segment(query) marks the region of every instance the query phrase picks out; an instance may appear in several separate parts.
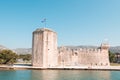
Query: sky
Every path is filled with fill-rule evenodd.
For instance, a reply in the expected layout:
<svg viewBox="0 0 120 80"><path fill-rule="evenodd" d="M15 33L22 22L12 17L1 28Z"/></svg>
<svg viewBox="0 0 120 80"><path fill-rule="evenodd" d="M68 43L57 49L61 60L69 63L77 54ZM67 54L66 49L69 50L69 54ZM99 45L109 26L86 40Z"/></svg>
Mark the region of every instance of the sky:
<svg viewBox="0 0 120 80"><path fill-rule="evenodd" d="M49 28L57 32L58 38L58 46L73 45L73 46L84 45L93 45L98 46L103 42L107 41L112 46L120 46L120 0L0 0L0 45L3 45L11 49L18 48L31 48L32 46L32 32L38 28L42 28L45 27L44 23L41 23L42 20L46 18L46 28Z"/></svg>

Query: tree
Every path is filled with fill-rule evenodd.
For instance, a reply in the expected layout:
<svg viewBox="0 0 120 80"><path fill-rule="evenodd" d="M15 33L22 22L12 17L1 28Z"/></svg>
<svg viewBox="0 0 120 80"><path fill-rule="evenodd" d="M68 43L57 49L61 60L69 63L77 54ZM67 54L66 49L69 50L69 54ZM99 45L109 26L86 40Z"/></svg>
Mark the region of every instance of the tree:
<svg viewBox="0 0 120 80"><path fill-rule="evenodd" d="M30 61L32 57L31 54L20 54L19 57L19 59L23 59L23 61Z"/></svg>
<svg viewBox="0 0 120 80"><path fill-rule="evenodd" d="M10 50L4 50L0 51L0 64L12 64L16 62L17 60L17 56L18 58L17 54Z"/></svg>
<svg viewBox="0 0 120 80"><path fill-rule="evenodd" d="M115 60L115 54L109 51L109 59L112 64Z"/></svg>

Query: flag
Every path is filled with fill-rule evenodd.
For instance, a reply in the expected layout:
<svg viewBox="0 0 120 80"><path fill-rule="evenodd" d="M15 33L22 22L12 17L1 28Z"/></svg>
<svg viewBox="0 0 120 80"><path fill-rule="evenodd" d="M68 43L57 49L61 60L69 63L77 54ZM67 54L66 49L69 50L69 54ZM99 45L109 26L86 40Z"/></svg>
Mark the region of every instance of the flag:
<svg viewBox="0 0 120 80"><path fill-rule="evenodd" d="M42 20L41 23L42 23L46 22L46 18Z"/></svg>

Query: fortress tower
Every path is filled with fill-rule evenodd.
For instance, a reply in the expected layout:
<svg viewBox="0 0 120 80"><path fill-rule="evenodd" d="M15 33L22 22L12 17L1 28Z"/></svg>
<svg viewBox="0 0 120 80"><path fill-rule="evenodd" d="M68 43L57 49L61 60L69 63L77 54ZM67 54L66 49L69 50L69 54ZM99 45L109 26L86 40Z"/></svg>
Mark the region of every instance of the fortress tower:
<svg viewBox="0 0 120 80"><path fill-rule="evenodd" d="M49 29L45 28L40 28L42 29L38 29L33 32L33 36L32 51L32 65L35 67L41 67L45 68L54 67L57 65L57 36L56 32L53 31Z"/></svg>
<svg viewBox="0 0 120 80"><path fill-rule="evenodd" d="M84 47L82 48L78 47L74 48L66 47L61 47L57 48L57 33L49 29L45 28L40 28L42 29L38 29L33 32L33 36L32 51L32 64L34 67L49 68L53 67L56 68L57 66L60 67L67 67L72 66L74 68L76 65L77 67L84 66L110 66L108 50L109 50L109 44L107 43L102 43L100 47L92 48L84 48Z"/></svg>

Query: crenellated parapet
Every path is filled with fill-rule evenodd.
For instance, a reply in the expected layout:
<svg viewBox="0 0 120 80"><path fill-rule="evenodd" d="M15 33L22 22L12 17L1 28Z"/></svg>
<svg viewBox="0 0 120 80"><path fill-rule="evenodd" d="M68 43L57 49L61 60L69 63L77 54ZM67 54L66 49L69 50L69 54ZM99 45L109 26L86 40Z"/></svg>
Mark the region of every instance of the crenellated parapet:
<svg viewBox="0 0 120 80"><path fill-rule="evenodd" d="M107 45L103 45L97 48L74 48L64 47L60 47L58 48L59 56L63 57L62 58L62 61L64 61L64 66L65 64L68 65L68 64L74 66L72 65L77 66L82 65L97 66L109 66L108 52L108 48L109 49Z"/></svg>
<svg viewBox="0 0 120 80"><path fill-rule="evenodd" d="M59 54L61 52L72 52L85 53L91 53L89 54L94 53L101 53L104 49L104 51L108 51L108 49L98 48L74 48L74 49L66 47L62 47L58 48L58 50Z"/></svg>

